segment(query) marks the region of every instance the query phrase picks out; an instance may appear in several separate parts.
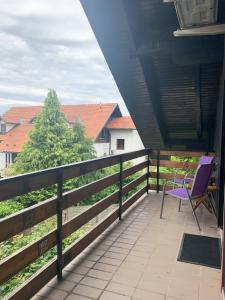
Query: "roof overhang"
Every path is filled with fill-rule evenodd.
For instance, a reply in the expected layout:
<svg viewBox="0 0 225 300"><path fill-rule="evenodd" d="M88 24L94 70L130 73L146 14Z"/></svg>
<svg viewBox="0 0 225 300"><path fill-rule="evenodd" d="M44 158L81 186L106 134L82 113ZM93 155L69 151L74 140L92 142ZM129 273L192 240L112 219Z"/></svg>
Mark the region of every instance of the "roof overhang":
<svg viewBox="0 0 225 300"><path fill-rule="evenodd" d="M212 149L216 115L216 107L218 99L218 90L224 51L224 35L212 35L175 38L172 33L180 27L175 8L173 3L163 3L163 1L149 0L119 0L115 1L99 0L80 0L122 96L145 146L152 148L196 149L207 150ZM225 10L221 9L225 1L218 0L218 22L223 23Z"/></svg>

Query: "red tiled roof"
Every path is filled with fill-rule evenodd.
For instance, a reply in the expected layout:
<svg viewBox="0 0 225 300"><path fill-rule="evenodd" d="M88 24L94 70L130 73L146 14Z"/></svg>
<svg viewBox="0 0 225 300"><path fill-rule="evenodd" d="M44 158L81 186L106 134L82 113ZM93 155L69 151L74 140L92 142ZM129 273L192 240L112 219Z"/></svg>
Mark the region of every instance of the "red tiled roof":
<svg viewBox="0 0 225 300"><path fill-rule="evenodd" d="M32 124L23 124L19 125L15 125L17 126L4 135L1 135L0 138L0 152L13 152L18 153L16 152L21 152L23 145L28 141L29 137L29 132L30 132L32 128Z"/></svg>
<svg viewBox="0 0 225 300"><path fill-rule="evenodd" d="M123 117L114 118L108 125L107 128L112 129L136 129L135 125L132 120L131 117L127 116Z"/></svg>
<svg viewBox="0 0 225 300"><path fill-rule="evenodd" d="M17 126L4 135L0 136L0 152L6 151L13 152L19 152L22 150L22 146L28 139L28 134L32 127L31 123L34 117L42 112L43 106L30 106L28 107L14 107L8 110L3 116L3 120L7 123L19 124ZM114 103L108 103L106 104L95 104L73 105L62 105L61 110L65 115L68 122L73 124L76 119L78 119L81 121L85 127L86 136L90 138L96 139L112 114L118 105Z"/></svg>

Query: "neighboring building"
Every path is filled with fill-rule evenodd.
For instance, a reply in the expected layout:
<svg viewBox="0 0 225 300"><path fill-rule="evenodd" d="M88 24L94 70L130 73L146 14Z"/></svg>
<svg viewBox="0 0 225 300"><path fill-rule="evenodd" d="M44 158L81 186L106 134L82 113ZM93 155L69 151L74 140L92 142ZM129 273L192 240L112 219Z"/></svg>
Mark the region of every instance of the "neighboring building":
<svg viewBox="0 0 225 300"><path fill-rule="evenodd" d="M109 129L110 135L110 153L113 154L120 154L124 152L135 151L135 150L144 148L144 146L136 129L135 125L132 120L130 116L124 116L126 117L121 117L115 118L108 124L107 128Z"/></svg>
<svg viewBox="0 0 225 300"><path fill-rule="evenodd" d="M122 117L118 104L112 103L108 104L95 104L73 105L61 105L61 111L65 114L69 127L71 127L76 119L79 119L85 127L86 136L94 140L94 146L98 157L102 156L121 153L125 151L131 151L143 148L143 146L134 124L130 117ZM42 106L31 106L29 107L14 107L8 110L0 119L0 170L4 169L14 162L14 160L17 154L22 151L22 147L29 140L29 133L32 128L34 119L42 110Z"/></svg>

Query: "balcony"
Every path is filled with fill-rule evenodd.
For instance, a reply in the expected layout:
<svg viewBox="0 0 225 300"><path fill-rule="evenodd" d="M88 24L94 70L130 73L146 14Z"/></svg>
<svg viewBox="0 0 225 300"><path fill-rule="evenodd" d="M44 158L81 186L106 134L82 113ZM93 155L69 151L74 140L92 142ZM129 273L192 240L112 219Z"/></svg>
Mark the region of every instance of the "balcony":
<svg viewBox="0 0 225 300"><path fill-rule="evenodd" d="M58 226L45 235L2 260L0 264L0 283L5 282L53 248L57 247L56 256L22 284L7 295L5 299L91 299L164 299L168 300L195 299L202 300L221 299L220 293L221 277L220 271L201 266L178 262L177 258L183 233L199 233L189 206L183 205L181 211L177 212L177 200L167 197L165 204L165 212L163 220L158 217L161 203L161 180L174 178L173 172L163 173L161 167L165 166L178 169L195 169L197 164L193 163L175 162L170 160L170 155L197 157L202 156L201 152L177 152L161 151L155 152L148 149L79 163L0 180L0 200L3 201L10 198L54 185L57 185L57 196L40 203L8 217L0 221L0 240L4 241L24 231L29 231L33 227L51 217L56 216ZM68 192L63 193L63 184L66 180L87 174L94 171L103 169L113 165L118 165L120 171ZM67 209L114 184L119 187L116 191L72 216L68 220L63 220L63 213ZM203 207L199 207L197 212L202 230L201 235L219 236L215 216L211 214ZM86 224L90 224L83 235L74 241L67 247L63 247L63 241ZM140 157L143 161L126 169L124 163ZM137 178L124 185L124 180L137 172Z"/></svg>
<svg viewBox="0 0 225 300"><path fill-rule="evenodd" d="M65 268L64 281L59 283L55 280L51 281L34 299L39 299L44 296L48 299L102 299L125 299L170 300L184 299L203 300L222 299L220 293L220 282L221 278L220 271L201 266L178 262L177 258L183 233L189 233L200 234L191 214L189 206L183 206L181 213L177 212L178 201L168 197L165 209L165 219L161 220L159 218L161 195L153 192L138 201L130 211L124 214L122 222L117 222L84 251L82 255ZM213 216L208 214L204 208L198 212L203 230L201 234L213 236L219 235Z"/></svg>

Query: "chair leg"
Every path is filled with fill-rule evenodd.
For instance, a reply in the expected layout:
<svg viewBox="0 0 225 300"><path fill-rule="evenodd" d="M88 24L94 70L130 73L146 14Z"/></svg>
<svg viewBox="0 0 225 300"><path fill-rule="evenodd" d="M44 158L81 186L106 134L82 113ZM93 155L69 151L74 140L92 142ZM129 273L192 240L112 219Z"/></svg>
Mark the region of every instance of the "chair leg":
<svg viewBox="0 0 225 300"><path fill-rule="evenodd" d="M189 199L192 209L196 222L199 230L200 232L201 230L197 216L195 212L195 209L194 209L192 201L190 197L189 198Z"/></svg>
<svg viewBox="0 0 225 300"><path fill-rule="evenodd" d="M213 197L211 192L209 197L209 194L207 194L208 199L213 212L216 218L216 212L214 207L212 203L212 200L211 200ZM212 198L210 198L211 195Z"/></svg>
<svg viewBox="0 0 225 300"><path fill-rule="evenodd" d="M165 188L164 186L163 193L162 201L160 215L160 219L162 219L163 209L164 205L165 193Z"/></svg>
<svg viewBox="0 0 225 300"><path fill-rule="evenodd" d="M181 204L181 198L179 201L178 212L180 212Z"/></svg>

